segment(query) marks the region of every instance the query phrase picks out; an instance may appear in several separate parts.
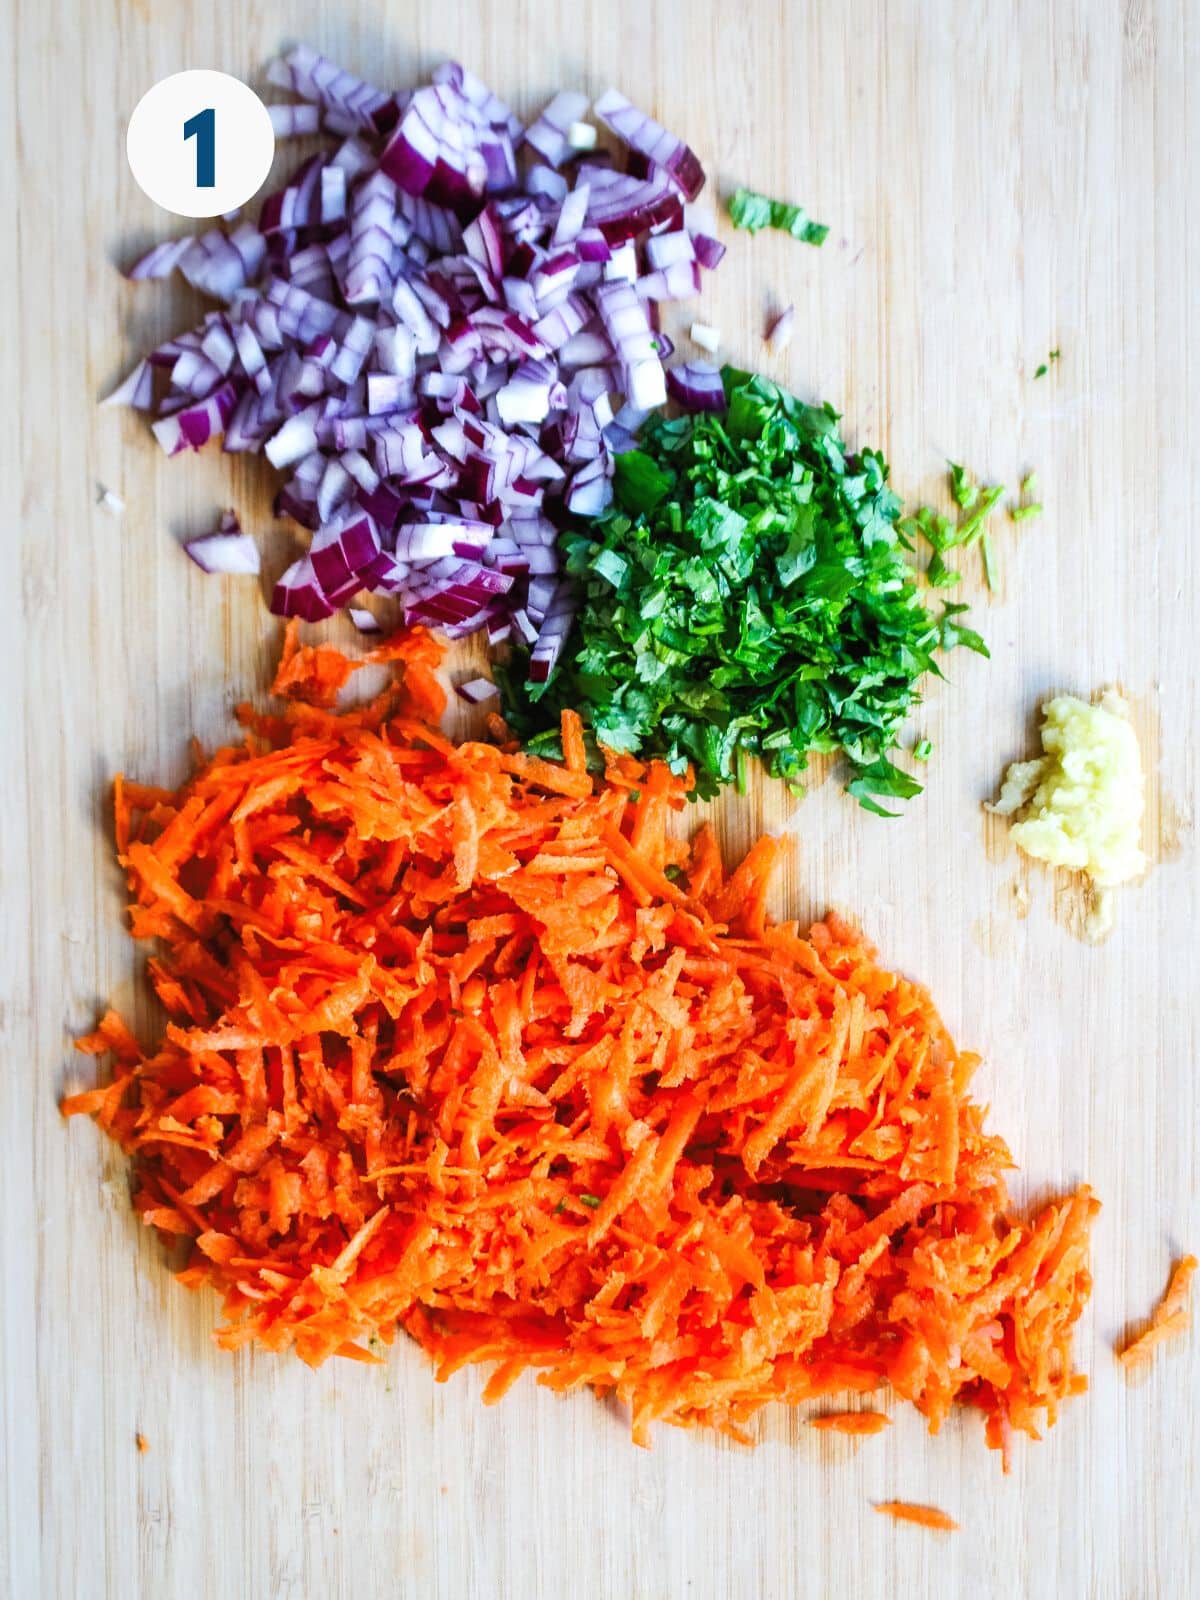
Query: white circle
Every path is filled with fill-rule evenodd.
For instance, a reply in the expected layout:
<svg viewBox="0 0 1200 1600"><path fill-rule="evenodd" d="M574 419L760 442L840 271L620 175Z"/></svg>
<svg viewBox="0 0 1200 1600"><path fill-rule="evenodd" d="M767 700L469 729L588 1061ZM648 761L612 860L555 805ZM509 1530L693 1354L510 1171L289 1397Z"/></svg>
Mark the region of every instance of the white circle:
<svg viewBox="0 0 1200 1600"><path fill-rule="evenodd" d="M251 199L266 180L274 157L274 132L266 106L252 89L233 76L214 70L187 70L160 80L141 98L130 119L127 134L127 157L135 180L148 197L166 210L188 217L207 218L233 211ZM211 153L213 185L204 186L204 161Z"/></svg>

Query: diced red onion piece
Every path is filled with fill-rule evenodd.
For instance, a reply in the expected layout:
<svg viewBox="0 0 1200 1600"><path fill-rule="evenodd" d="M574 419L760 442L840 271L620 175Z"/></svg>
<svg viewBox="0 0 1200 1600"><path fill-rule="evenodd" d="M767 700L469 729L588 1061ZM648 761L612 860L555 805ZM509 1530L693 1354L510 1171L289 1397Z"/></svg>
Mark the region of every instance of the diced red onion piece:
<svg viewBox="0 0 1200 1600"><path fill-rule="evenodd" d="M696 234L693 240L696 257L705 270L714 270L726 254L726 246L711 236L704 234Z"/></svg>
<svg viewBox="0 0 1200 1600"><path fill-rule="evenodd" d="M637 279L636 288L641 298L658 301L667 301L688 298L700 292L700 271L698 263L691 261L678 261L667 267L655 270Z"/></svg>
<svg viewBox="0 0 1200 1600"><path fill-rule="evenodd" d="M292 104L273 104L267 109L276 139L293 137L317 133L320 129L321 111L317 104Z"/></svg>
<svg viewBox="0 0 1200 1600"><path fill-rule="evenodd" d="M492 680L482 677L477 677L456 685L456 693L469 704L481 704L498 697L498 688Z"/></svg>
<svg viewBox="0 0 1200 1600"><path fill-rule="evenodd" d="M153 369L149 362L144 360L139 362L118 387L99 403L103 406L127 405L135 409L148 410L153 407Z"/></svg>
<svg viewBox="0 0 1200 1600"><path fill-rule="evenodd" d="M295 616L310 622L317 622L333 614L335 607L329 602L316 578L310 559L306 555L288 567L275 585L270 605L271 612L284 617Z"/></svg>
<svg viewBox="0 0 1200 1600"><path fill-rule="evenodd" d="M362 607L349 606L348 614L353 624L361 634L375 634L382 631L382 622L370 611Z"/></svg>
<svg viewBox="0 0 1200 1600"><path fill-rule="evenodd" d="M564 201L568 192L568 186L566 178L552 167L537 165L531 169L526 181L526 188L531 194L544 197L558 206Z"/></svg>
<svg viewBox="0 0 1200 1600"><path fill-rule="evenodd" d="M568 132L572 125L584 116L588 108L588 97L576 91L565 90L558 93L544 109L525 134L525 141L555 168L560 165L573 153Z"/></svg>
<svg viewBox="0 0 1200 1600"><path fill-rule="evenodd" d="M227 382L205 399L161 418L153 424L153 431L167 455L174 455L187 448L198 450L213 437L220 435L232 413L236 398L236 390L233 383Z"/></svg>
<svg viewBox="0 0 1200 1600"><path fill-rule="evenodd" d="M162 279L168 277L178 266L195 241L192 235L175 240L165 241L155 246L125 274L132 281Z"/></svg>
<svg viewBox="0 0 1200 1600"><path fill-rule="evenodd" d="M382 130L387 126L387 113L392 104L392 98L340 68L303 42L267 70L270 81L316 103L326 112L336 114L353 129Z"/></svg>
<svg viewBox="0 0 1200 1600"><path fill-rule="evenodd" d="M695 260L695 249L692 237L684 228L653 235L646 242L645 253L650 268L667 268L680 261L689 262Z"/></svg>
<svg viewBox="0 0 1200 1600"><path fill-rule="evenodd" d="M258 575L261 569L259 552L252 538L241 529L235 513L229 510L223 514L217 529L213 532L185 542L184 551L205 573L214 574Z"/></svg>
<svg viewBox="0 0 1200 1600"><path fill-rule="evenodd" d="M726 398L720 370L708 363L694 362L670 368L667 372L667 387L672 397L689 410L721 412L726 409Z"/></svg>
<svg viewBox="0 0 1200 1600"><path fill-rule="evenodd" d="M571 191L562 202L551 243L552 248L573 244L583 230L586 219L590 189L586 182Z"/></svg>
<svg viewBox="0 0 1200 1600"><path fill-rule="evenodd" d="M687 201L694 201L706 181L704 171L698 159L690 148L647 115L639 111L615 89L610 89L595 104L594 111L616 135L667 174Z"/></svg>
<svg viewBox="0 0 1200 1600"><path fill-rule="evenodd" d="M779 355L790 343L794 334L795 316L795 306L790 304L771 322L766 335L766 343L772 355Z"/></svg>

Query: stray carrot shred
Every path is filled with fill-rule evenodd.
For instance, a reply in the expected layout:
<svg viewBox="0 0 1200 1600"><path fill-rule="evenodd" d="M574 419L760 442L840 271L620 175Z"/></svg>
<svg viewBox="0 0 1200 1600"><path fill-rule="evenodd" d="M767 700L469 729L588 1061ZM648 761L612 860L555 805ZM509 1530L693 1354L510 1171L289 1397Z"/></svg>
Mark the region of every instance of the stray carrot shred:
<svg viewBox="0 0 1200 1600"><path fill-rule="evenodd" d="M878 1434L891 1425L891 1419L886 1414L867 1410L828 1413L809 1418L809 1425L818 1430L837 1432L852 1436L866 1436Z"/></svg>
<svg viewBox="0 0 1200 1600"><path fill-rule="evenodd" d="M1190 1326L1190 1311L1189 1304L1192 1278L1199 1264L1195 1255L1189 1254L1181 1258L1174 1267L1167 1288L1146 1329L1117 1352L1118 1359L1128 1370L1147 1363L1159 1345L1186 1332Z"/></svg>
<svg viewBox="0 0 1200 1600"><path fill-rule="evenodd" d="M899 1521L906 1521L923 1527L940 1531L958 1531L959 1524L942 1511L936 1508L902 1501L875 1502L874 1509Z"/></svg>
<svg viewBox="0 0 1200 1600"><path fill-rule="evenodd" d="M135 1441L137 1450L140 1454L144 1454L148 1452L150 1447L149 1443L144 1434L137 1432L135 1436Z"/></svg>
<svg viewBox="0 0 1200 1600"><path fill-rule="evenodd" d="M762 1406L891 1388L939 1427L955 1402L982 1412L987 1442L1008 1458L1014 1432L1035 1438L1081 1384L1070 1363L1071 1331L1089 1295L1089 1229L1098 1204L1085 1187L1023 1220L1007 1210L1004 1176L1012 1158L967 1090L976 1059L957 1050L925 989L882 967L858 930L835 914L807 929L768 921L765 892L779 844L764 840L727 876L710 830L686 844L669 824L686 809L690 777L606 751L604 778L590 776L578 718L564 717L562 764L483 742L454 746L435 726L445 704L438 642L422 630L398 634L356 663L289 630L275 687L293 702L273 716L238 708L245 741L203 758L178 793L120 780L114 797L135 937L156 941L150 976L172 1013L164 1035L146 1050L111 1011L79 1047L112 1058L113 1081L63 1101L64 1114L87 1113L133 1157L136 1211L169 1240L193 1240L180 1282L224 1295L218 1344L375 1361L369 1342L404 1329L430 1353L440 1379L473 1362L493 1369L484 1397L494 1402L529 1368L559 1393L587 1385L626 1404L638 1444L657 1422L710 1426L740 1440ZM396 665L394 685L359 709L331 712L335 693L363 660ZM881 1413L814 1417L812 1426L862 1434L888 1425Z"/></svg>

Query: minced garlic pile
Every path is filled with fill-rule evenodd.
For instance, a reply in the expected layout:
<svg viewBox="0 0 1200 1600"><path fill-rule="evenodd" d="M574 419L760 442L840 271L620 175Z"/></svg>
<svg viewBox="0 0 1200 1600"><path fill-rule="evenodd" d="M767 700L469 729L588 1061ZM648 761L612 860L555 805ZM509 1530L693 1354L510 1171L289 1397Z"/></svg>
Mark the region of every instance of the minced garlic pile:
<svg viewBox="0 0 1200 1600"><path fill-rule="evenodd" d="M1095 705L1066 694L1044 704L1041 737L1044 755L1038 759L1010 764L997 802L986 808L998 815L1018 817L1010 831L1019 848L1039 860L1084 872L1100 891L1141 875L1147 863L1140 841L1145 786L1139 746L1123 698L1107 689ZM1108 931L1112 920L1110 896L1100 893L1088 928L1094 938Z"/></svg>

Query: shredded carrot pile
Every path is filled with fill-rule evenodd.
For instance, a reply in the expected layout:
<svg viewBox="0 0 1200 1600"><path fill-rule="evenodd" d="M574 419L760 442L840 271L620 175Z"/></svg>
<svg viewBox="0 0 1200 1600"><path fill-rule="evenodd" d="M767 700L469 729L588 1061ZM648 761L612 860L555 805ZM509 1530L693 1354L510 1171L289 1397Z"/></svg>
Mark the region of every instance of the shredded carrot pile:
<svg viewBox="0 0 1200 1600"><path fill-rule="evenodd" d="M1189 1253L1180 1259L1173 1269L1167 1288L1146 1329L1118 1351L1118 1359L1127 1368L1133 1368L1149 1362L1160 1344L1187 1331L1190 1325L1190 1302L1191 1279L1198 1266L1197 1258Z"/></svg>
<svg viewBox="0 0 1200 1600"><path fill-rule="evenodd" d="M958 1531L959 1524L942 1511L937 1508L901 1501L876 1502L874 1509L899 1521L906 1521L923 1527L941 1531Z"/></svg>
<svg viewBox="0 0 1200 1600"><path fill-rule="evenodd" d="M66 1099L64 1113L87 1112L136 1159L136 1206L145 1222L192 1245L181 1282L220 1290L226 1314L217 1342L374 1361L366 1342L404 1329L429 1351L442 1378L471 1361L492 1366L485 1398L495 1401L529 1367L557 1392L588 1385L627 1404L638 1443L656 1420L713 1426L740 1437L761 1406L890 1385L939 1426L956 1400L985 1412L988 1442L1007 1453L1012 1429L1034 1436L1086 1382L1071 1370L1070 1333L1090 1290L1087 1234L1097 1204L1086 1188L1021 1221L1004 1209L1009 1153L967 1091L977 1058L957 1051L925 990L881 966L858 930L834 915L808 929L767 920L764 898L780 842L765 837L728 877L710 830L686 844L667 825L684 806L689 780L621 756L591 777L578 719L565 715L561 765L501 744L451 744L431 723L442 711L435 641L415 631L372 653L402 669L394 688L366 708L341 715L298 702L273 717L241 709L245 742L215 752L177 793L116 780L116 838L131 889L133 937L158 942L148 972L171 1021L149 1051L112 1012L79 1047L114 1058L112 1083ZM277 687L326 702L344 669L291 637Z"/></svg>
<svg viewBox="0 0 1200 1600"><path fill-rule="evenodd" d="M817 1415L808 1419L811 1426L818 1430L836 1432L851 1436L869 1436L878 1434L890 1426L890 1418L883 1413L872 1411L845 1411Z"/></svg>

